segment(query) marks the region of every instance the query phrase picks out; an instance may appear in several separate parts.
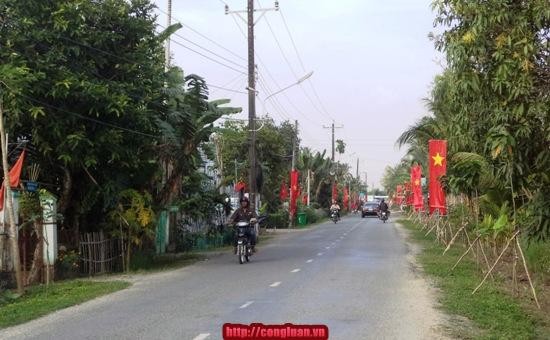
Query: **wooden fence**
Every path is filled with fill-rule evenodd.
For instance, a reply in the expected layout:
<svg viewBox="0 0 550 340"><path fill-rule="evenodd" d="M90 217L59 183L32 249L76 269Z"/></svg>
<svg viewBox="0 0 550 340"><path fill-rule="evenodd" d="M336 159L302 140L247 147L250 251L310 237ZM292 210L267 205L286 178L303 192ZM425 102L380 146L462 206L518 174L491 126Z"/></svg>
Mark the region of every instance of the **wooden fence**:
<svg viewBox="0 0 550 340"><path fill-rule="evenodd" d="M90 275L90 276L119 271L123 271L123 243L121 239L105 239L103 232L81 234L80 247L80 256L82 264L81 271Z"/></svg>

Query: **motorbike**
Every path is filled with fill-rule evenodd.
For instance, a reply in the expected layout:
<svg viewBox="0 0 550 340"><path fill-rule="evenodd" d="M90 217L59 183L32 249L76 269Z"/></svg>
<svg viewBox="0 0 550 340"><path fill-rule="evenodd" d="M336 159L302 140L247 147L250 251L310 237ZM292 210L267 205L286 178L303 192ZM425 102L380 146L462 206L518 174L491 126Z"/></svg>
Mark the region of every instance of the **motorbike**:
<svg viewBox="0 0 550 340"><path fill-rule="evenodd" d="M331 213L331 220L335 223L337 223L338 219L338 214L336 210L332 210Z"/></svg>
<svg viewBox="0 0 550 340"><path fill-rule="evenodd" d="M385 224L388 218L387 213L386 211L382 211L380 214L380 218Z"/></svg>
<svg viewBox="0 0 550 340"><path fill-rule="evenodd" d="M237 255L240 265L250 261L250 257L253 255L251 242L247 236L247 233L250 233L250 229L254 229L257 236L258 234L258 225L259 225L266 220L267 216L262 216L257 219L253 218L248 222L245 221L237 222L235 226L236 227L237 245Z"/></svg>

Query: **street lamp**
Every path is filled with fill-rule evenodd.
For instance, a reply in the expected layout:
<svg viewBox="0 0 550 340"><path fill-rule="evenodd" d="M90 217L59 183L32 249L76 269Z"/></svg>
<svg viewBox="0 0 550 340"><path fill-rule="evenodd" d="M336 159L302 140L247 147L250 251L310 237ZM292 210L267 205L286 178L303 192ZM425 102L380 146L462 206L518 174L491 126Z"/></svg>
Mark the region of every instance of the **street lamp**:
<svg viewBox="0 0 550 340"><path fill-rule="evenodd" d="M311 77L313 75L313 71L311 71L299 79L294 83L287 86L271 94L263 100L265 101L263 102L267 102L268 99L288 89L292 87L300 84Z"/></svg>

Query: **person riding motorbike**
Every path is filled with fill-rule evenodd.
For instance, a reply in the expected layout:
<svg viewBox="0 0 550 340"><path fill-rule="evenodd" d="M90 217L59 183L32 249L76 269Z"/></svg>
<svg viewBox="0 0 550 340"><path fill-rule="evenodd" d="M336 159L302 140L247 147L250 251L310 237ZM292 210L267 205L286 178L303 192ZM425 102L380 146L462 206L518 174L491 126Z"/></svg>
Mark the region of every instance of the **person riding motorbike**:
<svg viewBox="0 0 550 340"><path fill-rule="evenodd" d="M331 211L336 211L336 213L339 221L340 217L340 207L337 203L336 200L333 199L332 202L332 204L330 208L331 213L333 212Z"/></svg>
<svg viewBox="0 0 550 340"><path fill-rule="evenodd" d="M251 219L256 219L257 217L254 211L250 209L250 203L248 197L243 197L240 201L241 206L233 213L229 220L229 224L233 225L238 222L245 222L250 223ZM256 236L255 231L252 224L251 228L247 228L246 236L250 242L251 246L252 252L256 252L255 246L256 244ZM236 255L237 249L237 236L235 232L234 239L234 252Z"/></svg>
<svg viewBox="0 0 550 340"><path fill-rule="evenodd" d="M386 216L389 218L390 211L389 210L388 204L386 203L384 199L381 199L381 201L379 205L379 217L381 217L382 212L386 212Z"/></svg>

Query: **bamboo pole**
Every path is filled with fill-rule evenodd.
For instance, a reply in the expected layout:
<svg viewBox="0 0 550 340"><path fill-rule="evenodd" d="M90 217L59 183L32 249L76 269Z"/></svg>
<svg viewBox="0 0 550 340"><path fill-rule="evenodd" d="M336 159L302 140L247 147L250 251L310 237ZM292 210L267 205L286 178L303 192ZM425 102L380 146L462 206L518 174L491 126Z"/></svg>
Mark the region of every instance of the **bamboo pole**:
<svg viewBox="0 0 550 340"><path fill-rule="evenodd" d="M514 233L514 234L508 241L506 245L489 271L484 277L481 283L476 287L472 293L472 295L481 287L488 277L492 272L504 254L508 248L511 242L516 238L519 233L519 230ZM537 300L537 304L538 306L538 302Z"/></svg>
<svg viewBox="0 0 550 340"><path fill-rule="evenodd" d="M455 269L456 267L460 262L469 252L479 239L481 236L482 235L478 235L476 239L471 243L469 247L458 260L455 264L451 269L451 271Z"/></svg>
<svg viewBox="0 0 550 340"><path fill-rule="evenodd" d="M523 263L525 271L527 275L528 279L532 292L533 295L538 308L541 309L541 307L538 301L537 295L530 276L526 261L518 238L516 236L516 241L517 249L519 250ZM516 235L520 232L518 231L517 233L516 231Z"/></svg>
<svg viewBox="0 0 550 340"><path fill-rule="evenodd" d="M443 253L444 256L447 251L448 251L455 241L457 237L458 237L462 230L463 231L465 227L465 225L463 225L454 236L449 243Z"/></svg>

